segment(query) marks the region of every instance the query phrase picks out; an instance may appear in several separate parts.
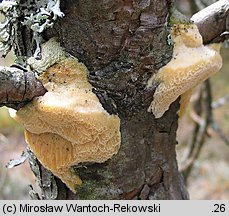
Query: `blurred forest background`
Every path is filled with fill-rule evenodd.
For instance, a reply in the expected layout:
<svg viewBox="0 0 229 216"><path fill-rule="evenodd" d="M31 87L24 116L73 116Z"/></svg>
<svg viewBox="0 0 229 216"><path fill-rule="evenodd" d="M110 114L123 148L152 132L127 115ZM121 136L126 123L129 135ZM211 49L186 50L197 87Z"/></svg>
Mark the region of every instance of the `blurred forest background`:
<svg viewBox="0 0 229 216"><path fill-rule="evenodd" d="M179 122L179 127L177 135L178 144L177 147L177 156L180 169L184 174L191 199L229 199L229 47L226 42L221 50L223 58L223 66L220 72L211 77L210 81L206 82L201 86L197 87L194 92L185 115ZM24 139L22 127L9 117L8 109L4 107L0 109L0 199L29 199L29 189L28 185L36 186L34 177L29 167L28 161L17 167L10 169L6 169L6 165L10 160L19 158L26 145ZM199 10L216 1L214 0L176 0L176 7L183 13L189 17ZM4 59L0 59L0 65L10 66L14 60L14 56L12 52Z"/></svg>

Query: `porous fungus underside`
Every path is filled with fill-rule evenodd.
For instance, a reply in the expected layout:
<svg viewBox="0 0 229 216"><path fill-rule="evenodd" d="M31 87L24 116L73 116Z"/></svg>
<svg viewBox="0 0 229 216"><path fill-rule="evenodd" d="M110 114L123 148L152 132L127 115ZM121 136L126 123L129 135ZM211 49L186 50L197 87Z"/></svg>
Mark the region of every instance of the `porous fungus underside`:
<svg viewBox="0 0 229 216"><path fill-rule="evenodd" d="M81 179L72 171L71 166L86 162L91 162L102 163L109 159L118 152L121 140L120 129L120 118L116 115L111 115L106 112L96 95L92 91L92 87L87 79L87 69L84 64L79 63L77 59L71 57L67 57L45 70L39 78L48 92L43 96L38 97L15 113L14 117L18 122L22 123L25 129L25 136L27 143L38 159L43 165L61 179L72 191L76 191L76 186L81 184ZM51 47L46 45L42 47L44 52L47 47ZM46 58L51 58L48 54Z"/></svg>
<svg viewBox="0 0 229 216"><path fill-rule="evenodd" d="M195 24L175 24L173 27L171 32L174 44L173 56L170 62L161 68L159 69L158 73L154 74L150 79L148 83L148 87L150 87L155 83L160 83L156 90L154 94L153 100L148 110L154 114L156 118L162 117L164 113L168 110L171 103L174 102L181 94L181 113L186 105L192 89L215 73L221 68L222 64L222 59L219 53L220 48L220 44L213 44L204 46L202 38Z"/></svg>

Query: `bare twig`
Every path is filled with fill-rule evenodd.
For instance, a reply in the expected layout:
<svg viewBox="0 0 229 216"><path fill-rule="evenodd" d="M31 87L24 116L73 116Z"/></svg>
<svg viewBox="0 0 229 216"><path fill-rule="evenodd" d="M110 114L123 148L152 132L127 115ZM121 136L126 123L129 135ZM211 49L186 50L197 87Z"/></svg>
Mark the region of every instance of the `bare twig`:
<svg viewBox="0 0 229 216"><path fill-rule="evenodd" d="M214 133L218 133L217 134L226 145L229 146L229 137L228 137L224 134L222 130L216 121L213 121L211 125L211 128L216 132Z"/></svg>
<svg viewBox="0 0 229 216"><path fill-rule="evenodd" d="M191 145L189 156L185 161L185 164L182 165L180 169L180 172L181 170L184 174L186 180L188 176L191 171L192 168L194 163L198 158L200 154L200 152L203 146L206 132L207 125L206 123L206 119L204 119L203 124L202 123L198 129L198 131L195 136L196 136L196 142Z"/></svg>
<svg viewBox="0 0 229 216"><path fill-rule="evenodd" d="M211 94L211 88L209 80L206 80L204 84L204 88L202 88L202 90L197 102L198 105L197 110L194 116L194 117L196 124L193 138L189 151L188 155L185 161L185 164L182 165L180 170L183 174L186 181L192 169L195 162L198 158L203 147L207 131L208 128L212 120L212 114L211 103L212 99Z"/></svg>
<svg viewBox="0 0 229 216"><path fill-rule="evenodd" d="M221 42L227 39L227 34L225 34L229 29L229 1L227 0L220 0L215 3L211 5L200 11L192 16L191 20L197 25L201 35L202 35L204 43L207 44L213 42Z"/></svg>
<svg viewBox="0 0 229 216"><path fill-rule="evenodd" d="M205 83L197 102L196 111L192 113L192 117L196 124L194 130L194 134L185 163L182 166L180 170L183 172L186 182L190 173L195 162L198 158L202 149L209 126L212 125L213 120L212 111L212 105L214 106L218 105L213 103L212 102L210 81L208 79ZM228 35L227 32L229 28L229 0L221 0L213 4L200 11L192 16L191 20L197 25L204 42L206 44L213 42L221 42L227 39ZM226 141L225 136L218 130L220 137ZM222 105L222 100L218 102Z"/></svg>
<svg viewBox="0 0 229 216"><path fill-rule="evenodd" d="M14 109L18 109L23 106L28 102L31 101L34 97L43 95L46 91L41 83L35 78L34 74L17 68L9 68L0 67L0 106L4 106L13 107ZM195 14L192 19L197 25L203 38L204 43L209 43L217 38L222 41L225 40L228 35L227 32L229 24L229 20L228 16L229 12L229 0L221 0L217 2Z"/></svg>
<svg viewBox="0 0 229 216"><path fill-rule="evenodd" d="M33 72L29 72L15 67L1 67L0 65L0 107L3 106L11 107L15 109L19 109L20 108L37 96L43 95L46 91L42 84L39 80L37 80Z"/></svg>

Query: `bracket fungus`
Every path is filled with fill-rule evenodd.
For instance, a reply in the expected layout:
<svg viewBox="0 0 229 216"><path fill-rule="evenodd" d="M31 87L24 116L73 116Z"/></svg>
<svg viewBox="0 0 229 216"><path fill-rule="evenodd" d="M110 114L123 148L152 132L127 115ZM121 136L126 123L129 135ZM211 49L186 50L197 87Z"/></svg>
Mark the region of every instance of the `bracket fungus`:
<svg viewBox="0 0 229 216"><path fill-rule="evenodd" d="M53 174L57 176L73 191L81 184L81 180L74 172L71 166L86 162L90 162L103 163L109 159L118 152L121 140L120 127L120 118L116 115L110 115L102 106L97 97L92 91L92 87L87 78L87 68L75 58L71 57L64 57L64 52L55 40L51 39L42 46L42 60L30 59L28 62L32 63L31 67L35 68L39 72L44 71L39 77L47 91L44 95L36 98L30 103L13 113L11 111L11 116L24 125L25 131L25 137L29 146L43 166L50 170ZM58 56L56 59L53 55ZM48 63L51 59L52 63Z"/></svg>
<svg viewBox="0 0 229 216"><path fill-rule="evenodd" d="M194 24L177 24L173 26L171 34L174 42L174 46L173 55L171 61L161 68L160 68L158 72L150 78L146 87L150 87L156 84L158 85L155 91L153 99L150 106L149 105L148 111L153 113L156 119L162 117L164 113L168 110L171 103L174 102L181 94L181 112L187 101L187 97L190 97L190 93L192 89L218 71L219 71L222 65L222 59L219 53L220 48L221 44L213 44L204 46L201 36L196 25Z"/></svg>

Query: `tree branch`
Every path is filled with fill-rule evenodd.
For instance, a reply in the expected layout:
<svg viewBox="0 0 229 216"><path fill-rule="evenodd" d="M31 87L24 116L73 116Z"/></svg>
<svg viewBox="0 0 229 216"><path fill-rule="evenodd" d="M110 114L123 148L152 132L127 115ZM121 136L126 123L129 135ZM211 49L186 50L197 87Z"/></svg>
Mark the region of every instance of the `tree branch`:
<svg viewBox="0 0 229 216"><path fill-rule="evenodd" d="M37 80L34 74L35 73L30 72L14 67L1 67L0 65L0 107L5 106L13 108L17 110L33 99L34 97L43 95L46 91L42 84L39 80Z"/></svg>
<svg viewBox="0 0 229 216"><path fill-rule="evenodd" d="M227 39L228 39L229 23L229 1L227 0L220 0L215 3L209 6L195 14L191 17L191 20L197 25L201 35L202 35L204 43L207 44L213 42L222 42Z"/></svg>
<svg viewBox="0 0 229 216"><path fill-rule="evenodd" d="M15 109L19 109L34 98L34 97L43 95L46 91L41 82L36 79L35 75L31 72L27 72L23 70L17 68L9 67L0 67L0 107L3 106L11 107ZM228 38L229 24L229 0L221 0L200 11L192 16L191 20L196 23L203 38L204 43L207 44L211 42L218 42L223 41Z"/></svg>
<svg viewBox="0 0 229 216"><path fill-rule="evenodd" d="M211 86L209 80L206 80L202 89L201 90L198 100L196 102L196 112L193 112L193 116L192 114L193 119L196 123L194 131L193 139L186 159L184 163L181 167L180 170L183 174L185 180L187 183L187 179L192 169L195 162L198 158L205 143L205 141L204 143L206 137L207 131L212 121L212 109L211 105L212 101L211 90Z"/></svg>

